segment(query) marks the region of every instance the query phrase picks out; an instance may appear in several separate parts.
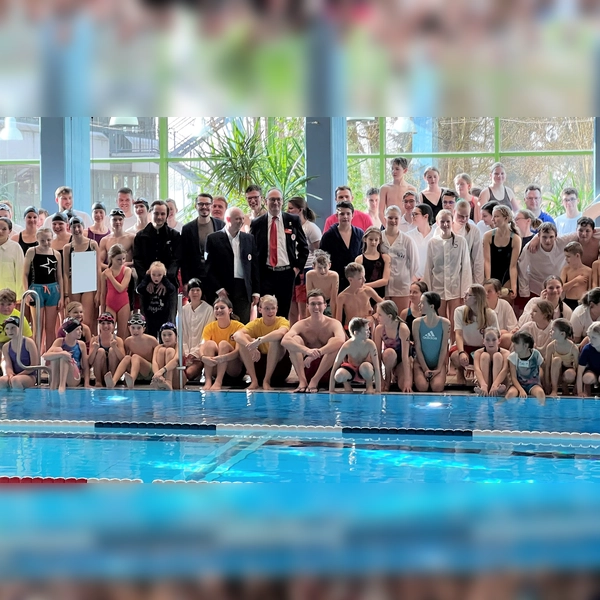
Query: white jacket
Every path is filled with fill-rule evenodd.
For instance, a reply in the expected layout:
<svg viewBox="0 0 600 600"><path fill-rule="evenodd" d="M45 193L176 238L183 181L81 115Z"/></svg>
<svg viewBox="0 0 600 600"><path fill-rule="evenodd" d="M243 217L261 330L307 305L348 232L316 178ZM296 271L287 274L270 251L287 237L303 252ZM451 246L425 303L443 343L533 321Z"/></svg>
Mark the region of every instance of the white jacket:
<svg viewBox="0 0 600 600"><path fill-rule="evenodd" d="M415 277L419 266L419 260L417 248L412 238L401 232L391 246L384 231L381 231L382 236L381 251L389 255L391 260L390 269L390 276L386 291L386 296L409 296L410 285Z"/></svg>
<svg viewBox="0 0 600 600"><path fill-rule="evenodd" d="M435 236L429 241L423 279L427 284L430 291L437 292L443 300L450 300L458 298L463 298L472 283L472 274L468 243L464 237L455 235L448 239Z"/></svg>
<svg viewBox="0 0 600 600"><path fill-rule="evenodd" d="M416 228L407 232L407 234L415 243L419 259L419 265L416 274L416 278L422 278L424 273L425 266L427 255L427 250L429 242L436 233L436 226L433 225L430 232L427 236L423 236Z"/></svg>

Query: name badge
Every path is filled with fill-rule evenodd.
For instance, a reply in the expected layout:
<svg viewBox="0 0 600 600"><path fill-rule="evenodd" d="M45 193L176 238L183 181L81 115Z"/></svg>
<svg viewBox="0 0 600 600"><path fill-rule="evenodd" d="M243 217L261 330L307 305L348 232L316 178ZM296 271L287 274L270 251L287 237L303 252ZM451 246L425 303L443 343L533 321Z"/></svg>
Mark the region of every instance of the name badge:
<svg viewBox="0 0 600 600"><path fill-rule="evenodd" d="M284 230L285 234L292 234L292 230L290 229L286 229Z"/></svg>

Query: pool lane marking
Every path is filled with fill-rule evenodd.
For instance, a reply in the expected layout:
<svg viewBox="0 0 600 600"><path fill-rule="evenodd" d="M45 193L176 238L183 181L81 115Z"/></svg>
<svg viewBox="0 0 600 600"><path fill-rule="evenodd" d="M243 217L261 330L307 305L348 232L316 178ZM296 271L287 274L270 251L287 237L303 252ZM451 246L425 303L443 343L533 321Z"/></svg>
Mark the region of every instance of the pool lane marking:
<svg viewBox="0 0 600 600"><path fill-rule="evenodd" d="M218 466L204 477L203 481L213 481L219 477L233 466L241 461L271 439L267 436L264 436L257 439L251 444L241 451L236 453L228 460Z"/></svg>
<svg viewBox="0 0 600 600"><path fill-rule="evenodd" d="M600 433L562 432L534 431L495 430L476 430L473 430L473 439L490 438L519 438L523 439L532 438L558 439L563 440L567 439L578 440L589 440L600 441Z"/></svg>
<svg viewBox="0 0 600 600"><path fill-rule="evenodd" d="M203 457L195 463L182 470L182 476L186 476L202 477L201 481L205 479L207 473L214 471L218 467L208 464L214 462L216 463L219 457L232 448L238 445L242 445L246 442L246 438L233 438L226 443L217 447L214 451Z"/></svg>

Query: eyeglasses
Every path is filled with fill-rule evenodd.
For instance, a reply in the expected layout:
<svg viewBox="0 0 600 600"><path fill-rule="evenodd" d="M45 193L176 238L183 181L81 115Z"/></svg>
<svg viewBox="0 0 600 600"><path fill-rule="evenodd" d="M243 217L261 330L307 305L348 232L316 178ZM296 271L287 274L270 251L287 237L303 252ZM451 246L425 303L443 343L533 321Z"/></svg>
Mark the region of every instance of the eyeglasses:
<svg viewBox="0 0 600 600"><path fill-rule="evenodd" d="M260 200L261 196L260 195L257 195L253 196L247 196L247 200Z"/></svg>
<svg viewBox="0 0 600 600"><path fill-rule="evenodd" d="M210 207L211 205L211 203L209 203L199 202L198 204L197 202L197 207L203 208Z"/></svg>
<svg viewBox="0 0 600 600"><path fill-rule="evenodd" d="M282 198L269 197L271 198L266 199L271 202L282 203Z"/></svg>

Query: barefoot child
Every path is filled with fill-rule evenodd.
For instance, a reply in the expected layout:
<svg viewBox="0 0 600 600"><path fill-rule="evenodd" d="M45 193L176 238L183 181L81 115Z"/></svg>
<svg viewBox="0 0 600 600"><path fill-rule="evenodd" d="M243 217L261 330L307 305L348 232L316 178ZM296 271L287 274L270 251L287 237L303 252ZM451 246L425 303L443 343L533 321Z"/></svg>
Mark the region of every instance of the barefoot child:
<svg viewBox="0 0 600 600"><path fill-rule="evenodd" d="M175 324L168 322L160 327L159 333L162 343L156 346L154 349L152 360L152 369L154 374L152 378L151 385L154 389L165 390L179 389L179 377L175 375L178 365L177 332ZM182 383L185 385L185 375Z"/></svg>
<svg viewBox="0 0 600 600"><path fill-rule="evenodd" d="M546 371L546 381L547 389L550 388L550 395L554 397L558 396L558 388L559 382L562 382L563 395L567 395L567 384L576 382L579 359L579 347L572 341L573 329L569 321L565 319L555 319L552 324L551 340L546 348L545 361L547 366Z"/></svg>
<svg viewBox="0 0 600 600"><path fill-rule="evenodd" d="M576 390L578 395L586 397L590 395L592 386L600 383L600 322L595 321L591 324L587 331L587 336L590 340L583 348L579 357L579 362L577 372L577 379Z"/></svg>
<svg viewBox="0 0 600 600"><path fill-rule="evenodd" d="M592 269L582 263L583 247L579 242L573 241L566 245L564 249L565 260L567 264L561 271L561 278L563 282L564 302L573 310L577 307L582 296L590 289L590 285L592 281Z"/></svg>
<svg viewBox="0 0 600 600"><path fill-rule="evenodd" d="M500 340L500 331L494 327L487 327L484 333L484 347L475 351L474 356L474 371L477 384L473 391L478 395L483 396L503 396L506 392L507 388L505 384L509 369L509 365L508 361L509 351L499 346Z"/></svg>
<svg viewBox="0 0 600 600"><path fill-rule="evenodd" d="M95 388L101 388L105 382L105 375L114 371L119 363L125 356L123 341L115 335L115 320L113 315L109 313L103 313L97 318L98 328L98 335L93 337L90 345L89 364L94 370L95 382Z"/></svg>
<svg viewBox="0 0 600 600"><path fill-rule="evenodd" d="M123 341L127 336L127 325L131 312L128 292L132 271L130 267L125 266L127 255L126 250L119 244L115 244L108 250L108 268L103 271L101 276L100 309L102 313L107 312L113 315L116 321L118 335Z"/></svg>
<svg viewBox="0 0 600 600"><path fill-rule="evenodd" d="M142 314L133 314L128 322L130 334L125 340L124 345L125 357L120 361L113 375L109 370L104 377L107 388L113 388L123 375L128 389L133 389L134 385L138 378L148 382L152 379L152 359L154 350L158 344L157 338L144 333L146 322Z"/></svg>
<svg viewBox="0 0 600 600"><path fill-rule="evenodd" d="M18 347L18 332L20 321L20 317L9 317L4 323L4 333L9 338L9 342L2 347L2 352L6 368L6 372L4 376L0 378L0 388L26 389L35 385L36 379L36 375L35 371L21 368L16 359ZM20 361L24 366L39 365L39 354L36 346L31 338L22 338L20 354Z"/></svg>
<svg viewBox="0 0 600 600"><path fill-rule="evenodd" d="M534 348L534 340L530 333L520 331L514 334L511 339L514 350L508 357L511 378L512 384L508 390L506 395L506 399L516 398L514 397L525 398L530 395L542 403L545 401L545 394L541 384L542 375L541 370L541 366L544 360L539 350Z"/></svg>
<svg viewBox="0 0 600 600"><path fill-rule="evenodd" d="M344 319L347 324L355 317L368 318L371 324L373 323L371 316L372 314L371 299L377 303L382 302L383 298L378 295L373 288L365 285L365 270L363 266L355 262L351 262L345 267L344 274L350 285L339 294L336 309L336 313L335 318L344 325Z"/></svg>
<svg viewBox="0 0 600 600"><path fill-rule="evenodd" d="M391 386L394 375L401 392L410 393L412 389L412 380L411 365L409 357L410 335L408 327L399 317L397 307L392 300L384 300L377 305L376 314L379 323L375 329L374 336L375 345L380 356L385 370L385 378L383 384L383 391L389 391Z"/></svg>
<svg viewBox="0 0 600 600"><path fill-rule="evenodd" d="M334 271L330 271L331 263L330 254L322 250L315 250L314 257L313 269L307 272L306 277L306 283L307 293L314 289L318 289L323 292L327 306L324 313L325 316L332 317L336 314L336 308L339 285L339 275Z"/></svg>
<svg viewBox="0 0 600 600"><path fill-rule="evenodd" d="M415 187L405 182L404 178L408 170L409 163L407 159L403 157L397 157L392 160L391 164L392 182L383 185L380 189L379 216L381 222L385 224L385 212L388 206L401 206L404 195L407 191L417 192Z"/></svg>
<svg viewBox="0 0 600 600"><path fill-rule="evenodd" d="M369 339L369 319L354 317L350 322L348 329L352 338L343 344L338 353L330 374L329 393L335 393L335 383L342 383L345 392L352 392L351 381L366 381L366 394L381 393L381 376L379 359L375 343Z"/></svg>
<svg viewBox="0 0 600 600"><path fill-rule="evenodd" d="M65 391L67 387L78 387L81 383L81 376L83 372L84 382L84 387L89 387L90 373L87 351L85 345L81 340L82 328L78 320L69 318L64 321L62 327L66 336L57 338L50 349L43 356L46 362L51 364L50 389L58 389L60 393Z"/></svg>

